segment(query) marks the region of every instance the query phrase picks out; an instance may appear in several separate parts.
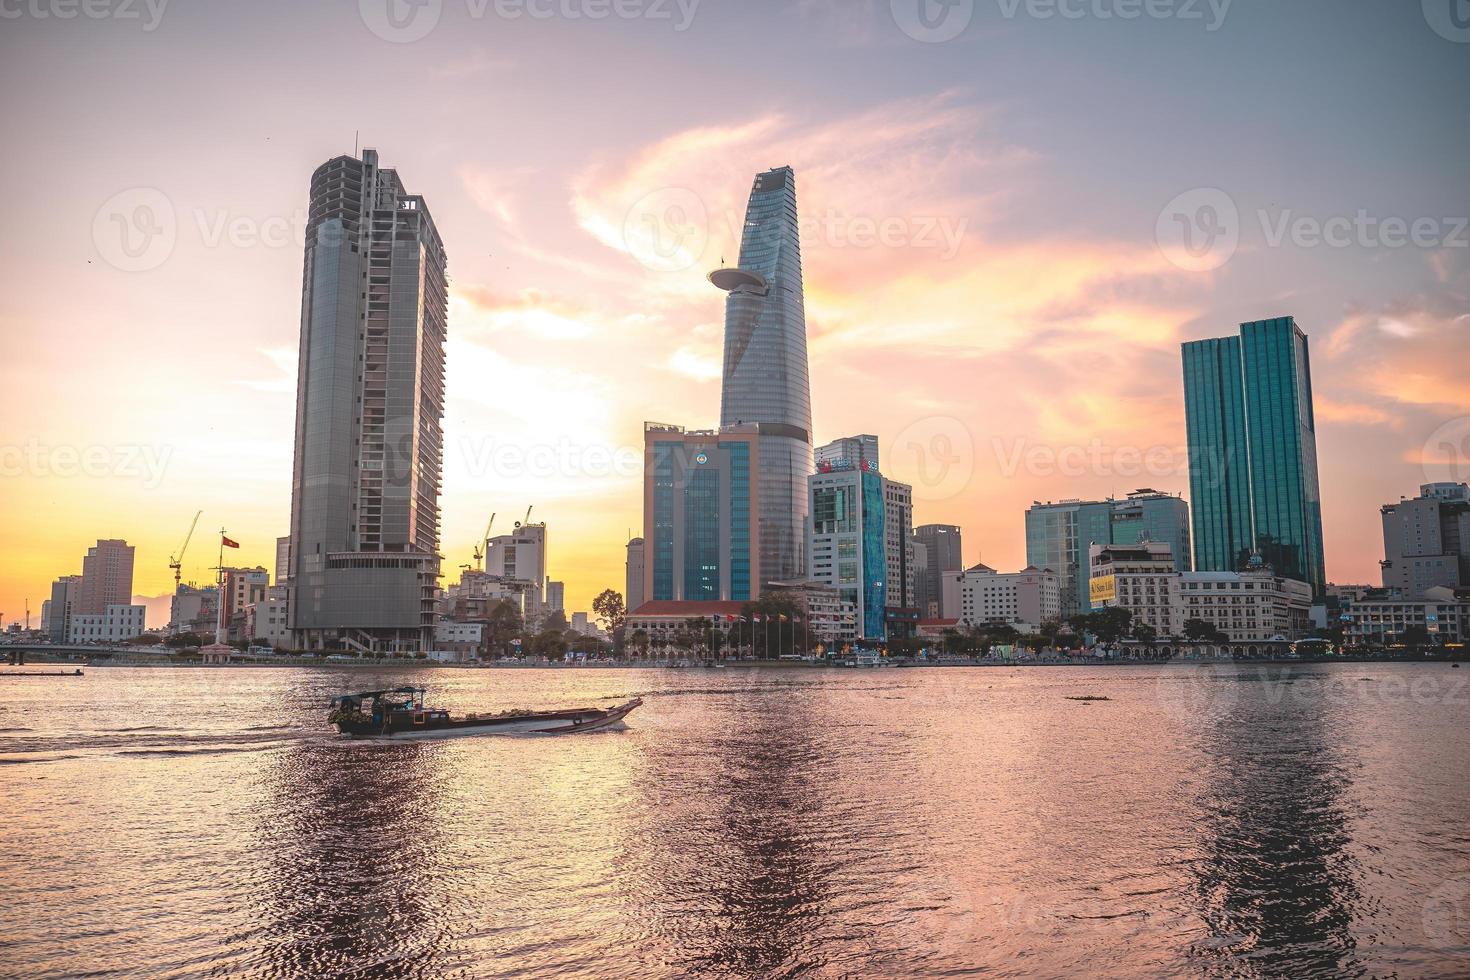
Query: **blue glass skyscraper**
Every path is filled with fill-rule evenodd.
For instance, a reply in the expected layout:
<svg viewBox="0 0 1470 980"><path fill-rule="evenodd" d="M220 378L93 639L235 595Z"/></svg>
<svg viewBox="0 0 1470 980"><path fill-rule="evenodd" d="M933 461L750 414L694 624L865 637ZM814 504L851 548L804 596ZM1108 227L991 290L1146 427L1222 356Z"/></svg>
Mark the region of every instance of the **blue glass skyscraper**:
<svg viewBox="0 0 1470 980"><path fill-rule="evenodd" d="M1185 343L1182 348L1196 569L1207 571L1233 571L1241 568L1257 553L1280 575L1309 583L1319 599L1326 589L1308 340L1291 316L1241 324L1239 335Z"/></svg>
<svg viewBox="0 0 1470 980"><path fill-rule="evenodd" d="M808 505L808 481L812 466L811 416L799 231L794 172L788 166L757 174L747 207L738 267L718 270L709 276L712 283L727 293L721 417L721 426L757 424L759 433L758 508L760 561L764 581L800 579L807 573L804 543Z"/></svg>

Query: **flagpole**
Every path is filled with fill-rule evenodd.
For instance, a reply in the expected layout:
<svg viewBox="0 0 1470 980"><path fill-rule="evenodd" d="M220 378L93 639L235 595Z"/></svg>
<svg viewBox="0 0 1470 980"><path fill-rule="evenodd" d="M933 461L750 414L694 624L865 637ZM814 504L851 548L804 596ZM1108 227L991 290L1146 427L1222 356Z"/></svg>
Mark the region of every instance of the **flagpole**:
<svg viewBox="0 0 1470 980"><path fill-rule="evenodd" d="M215 641L217 645L226 645L226 630L224 614L225 601L224 588L224 580L223 551L225 536L225 530L222 526L220 533L219 556L217 566L217 621Z"/></svg>

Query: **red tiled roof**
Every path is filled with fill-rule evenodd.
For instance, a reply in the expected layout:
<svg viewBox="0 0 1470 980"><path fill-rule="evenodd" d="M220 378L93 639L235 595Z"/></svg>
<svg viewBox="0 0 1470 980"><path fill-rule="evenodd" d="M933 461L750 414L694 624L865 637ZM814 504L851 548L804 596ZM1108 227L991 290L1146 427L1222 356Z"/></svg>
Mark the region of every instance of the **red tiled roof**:
<svg viewBox="0 0 1470 980"><path fill-rule="evenodd" d="M628 618L652 616L681 616L688 617L717 615L739 615L746 603L739 601L669 600L652 600L644 603L628 614Z"/></svg>

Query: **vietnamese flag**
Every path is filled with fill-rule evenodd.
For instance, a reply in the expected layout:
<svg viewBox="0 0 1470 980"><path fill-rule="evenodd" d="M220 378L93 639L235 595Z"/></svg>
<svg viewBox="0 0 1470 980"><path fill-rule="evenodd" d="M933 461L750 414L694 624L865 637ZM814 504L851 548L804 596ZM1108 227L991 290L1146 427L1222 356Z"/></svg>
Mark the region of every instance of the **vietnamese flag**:
<svg viewBox="0 0 1470 980"><path fill-rule="evenodd" d="M222 547L234 548L238 549L241 545L239 543L227 537L222 535Z"/></svg>

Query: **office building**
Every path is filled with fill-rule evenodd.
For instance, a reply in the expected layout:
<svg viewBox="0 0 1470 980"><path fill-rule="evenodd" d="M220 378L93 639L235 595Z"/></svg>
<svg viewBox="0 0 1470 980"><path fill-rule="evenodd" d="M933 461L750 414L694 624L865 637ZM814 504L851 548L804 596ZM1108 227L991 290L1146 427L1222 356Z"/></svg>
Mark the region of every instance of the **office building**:
<svg viewBox="0 0 1470 980"><path fill-rule="evenodd" d="M246 637L248 632L246 620L249 607L265 600L270 583L269 574L264 567L257 566L253 568L226 568L222 570L225 607L225 626L232 638ZM216 628L211 624L210 629Z"/></svg>
<svg viewBox="0 0 1470 980"><path fill-rule="evenodd" d="M274 569L275 582L282 585L290 580L290 535L276 538L276 553Z"/></svg>
<svg viewBox="0 0 1470 980"><path fill-rule="evenodd" d="M1232 643L1257 644L1269 641L1301 639L1311 631L1310 610L1313 603L1313 593L1310 584L1279 575L1261 559L1253 558L1241 572L1200 571L1180 573L1177 593L1179 604L1175 616L1182 632L1188 620L1199 619L1208 622L1226 634Z"/></svg>
<svg viewBox="0 0 1470 980"><path fill-rule="evenodd" d="M917 579L915 600L926 618L956 618L956 611L943 609L943 573L960 571L964 569L962 551L962 533L959 525L929 524L914 528L914 539L924 550L924 559Z"/></svg>
<svg viewBox="0 0 1470 980"><path fill-rule="evenodd" d="M1238 571L1257 555L1284 577L1309 583L1316 597L1324 595L1325 579L1311 375L1307 337L1290 316L1241 324L1238 335L1182 344L1186 422L1193 515L1195 568L1205 571Z"/></svg>
<svg viewBox="0 0 1470 980"><path fill-rule="evenodd" d="M245 608L243 636L254 646L268 645L278 650L290 649L291 640L288 622L289 602L289 590L285 585L277 584L267 588L262 596Z"/></svg>
<svg viewBox="0 0 1470 980"><path fill-rule="evenodd" d="M625 610L630 611L642 605L646 599L645 586L644 539L640 537L633 537L626 546L625 591Z"/></svg>
<svg viewBox="0 0 1470 980"><path fill-rule="evenodd" d="M289 613L296 646L308 649L350 647L380 651L427 651L432 645L439 560L439 497L442 469L447 286L445 249L422 197L408 193L395 170L380 168L376 151L366 149L360 159L340 155L317 168L311 179L304 266L288 574L293 589Z"/></svg>
<svg viewBox="0 0 1470 980"><path fill-rule="evenodd" d="M1421 627L1435 645L1470 642L1470 590L1431 585L1421 596L1411 597L1388 590L1373 592L1355 599L1344 611L1346 645L1353 647L1385 647L1402 642L1406 632L1412 628Z"/></svg>
<svg viewBox="0 0 1470 980"><path fill-rule="evenodd" d="M727 293L720 427L755 425L759 435L759 485L752 498L758 502L759 570L766 580L789 580L804 577L807 563L803 554L812 458L811 415L800 242L794 171L787 166L756 175L746 210L738 267L716 270L709 281Z"/></svg>
<svg viewBox="0 0 1470 980"><path fill-rule="evenodd" d="M916 601L916 577L912 539L912 486L884 477L883 482L885 525L886 590L889 609L911 612L913 616L893 617L894 622L917 622L919 610ZM908 635L907 632L896 634L890 629L890 635Z"/></svg>
<svg viewBox="0 0 1470 980"><path fill-rule="evenodd" d="M1422 599L1431 588L1444 587L1454 589L1470 585L1470 487L1462 483L1434 483L1421 485L1419 497L1381 506L1381 514L1385 556L1381 563L1383 586L1408 599Z"/></svg>
<svg viewBox="0 0 1470 980"><path fill-rule="evenodd" d="M119 539L101 539L87 553L83 560L80 593L73 607L75 614L104 616L110 606L131 604L133 575L134 547Z"/></svg>
<svg viewBox="0 0 1470 980"><path fill-rule="evenodd" d="M645 427L643 595L650 601L742 601L757 598L764 578L757 517L761 507L760 433L755 425L725 427L718 431L689 431L677 426L649 423Z"/></svg>
<svg viewBox="0 0 1470 980"><path fill-rule="evenodd" d="M565 613L565 584L561 581L548 580L546 586L546 611L547 615L555 613Z"/></svg>
<svg viewBox="0 0 1470 980"><path fill-rule="evenodd" d="M769 584L768 595L788 598L796 605L800 628L831 650L838 650L858 639L857 608L838 588L821 583L805 580L794 582L774 582Z"/></svg>
<svg viewBox="0 0 1470 980"><path fill-rule="evenodd" d="M1179 608L1177 593L1179 574L1174 557L1167 543L1144 540L1135 544L1092 544L1089 551L1090 574L1088 581L1093 608L1123 607L1132 614L1132 624L1150 626L1159 638L1181 635L1182 623L1176 618Z"/></svg>
<svg viewBox="0 0 1470 980"><path fill-rule="evenodd" d="M1095 544L1136 544L1147 539L1168 545L1177 569L1187 569L1190 549L1188 504L1181 498L1146 488L1129 494L1123 499L1111 498L1087 501L1034 502L1025 517L1027 561L1031 566L1054 569L1061 578L1063 618L1092 611L1089 583L1089 548Z"/></svg>
<svg viewBox="0 0 1470 980"><path fill-rule="evenodd" d="M868 434L841 438L816 448L814 452L814 462L819 469L822 463L830 463L846 460L858 465L866 464L875 470L880 471L878 436Z"/></svg>
<svg viewBox="0 0 1470 980"><path fill-rule="evenodd" d="M76 613L72 615L68 628L67 643L121 643L145 633L145 621L146 607L142 605L124 604L111 604L100 614L90 614Z"/></svg>
<svg viewBox="0 0 1470 980"><path fill-rule="evenodd" d="M217 626L219 590L217 586L199 587L185 582L179 586L171 599L168 632L175 634L189 632L213 635Z"/></svg>
<svg viewBox="0 0 1470 980"><path fill-rule="evenodd" d="M810 479L811 512L808 579L834 588L857 609L857 628L860 638L881 640L887 637L887 525L884 480L875 469L845 460L822 464Z"/></svg>
<svg viewBox="0 0 1470 980"><path fill-rule="evenodd" d="M1036 632L1042 624L1059 619L1062 601L1061 578L1054 570L1029 567L1014 573L1000 573L986 565L978 564L964 571L943 573L944 607L956 610L958 624L964 626L1009 625L1023 633Z"/></svg>
<svg viewBox="0 0 1470 980"><path fill-rule="evenodd" d="M51 642L56 643L65 643L69 637L72 617L77 613L77 607L80 601L82 576L77 575L59 577L53 584L44 628Z"/></svg>

